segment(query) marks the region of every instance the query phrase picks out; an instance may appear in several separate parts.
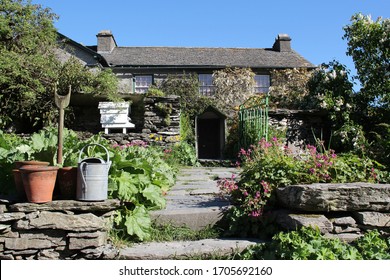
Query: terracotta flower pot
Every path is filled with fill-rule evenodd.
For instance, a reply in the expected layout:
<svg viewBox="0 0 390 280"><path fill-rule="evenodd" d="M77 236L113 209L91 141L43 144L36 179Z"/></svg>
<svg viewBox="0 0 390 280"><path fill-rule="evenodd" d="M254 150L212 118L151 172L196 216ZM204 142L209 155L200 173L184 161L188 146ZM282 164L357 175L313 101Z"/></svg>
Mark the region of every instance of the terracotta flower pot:
<svg viewBox="0 0 390 280"><path fill-rule="evenodd" d="M15 168L18 169L25 165L38 165L47 166L51 163L47 162L41 161L30 160L32 161L18 161L14 162Z"/></svg>
<svg viewBox="0 0 390 280"><path fill-rule="evenodd" d="M21 173L19 169L23 166L28 165L35 165L48 166L50 162L36 161L17 161L13 164L15 165L15 169L12 170L14 178L16 192L19 200L24 201L26 200L26 195L23 184Z"/></svg>
<svg viewBox="0 0 390 280"><path fill-rule="evenodd" d="M27 201L34 203L43 203L47 202L52 201L53 193L55 185L57 174L59 167L50 166L30 165L26 165L22 167L21 166L20 170L22 177L24 187L27 197Z"/></svg>
<svg viewBox="0 0 390 280"><path fill-rule="evenodd" d="M58 170L57 180L57 184L59 188L60 192L60 198L63 199L72 199L72 200L76 198L77 182L77 167L63 167Z"/></svg>

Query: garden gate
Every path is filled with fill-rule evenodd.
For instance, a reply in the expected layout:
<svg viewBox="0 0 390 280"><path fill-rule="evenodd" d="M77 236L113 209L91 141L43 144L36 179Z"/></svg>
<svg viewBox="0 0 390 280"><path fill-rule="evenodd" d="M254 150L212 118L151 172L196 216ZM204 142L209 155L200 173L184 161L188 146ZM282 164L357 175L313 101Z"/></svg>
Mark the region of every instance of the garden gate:
<svg viewBox="0 0 390 280"><path fill-rule="evenodd" d="M247 149L251 145L256 143L264 137L267 141L268 135L268 94L260 96L256 96L249 99L239 107L239 147Z"/></svg>

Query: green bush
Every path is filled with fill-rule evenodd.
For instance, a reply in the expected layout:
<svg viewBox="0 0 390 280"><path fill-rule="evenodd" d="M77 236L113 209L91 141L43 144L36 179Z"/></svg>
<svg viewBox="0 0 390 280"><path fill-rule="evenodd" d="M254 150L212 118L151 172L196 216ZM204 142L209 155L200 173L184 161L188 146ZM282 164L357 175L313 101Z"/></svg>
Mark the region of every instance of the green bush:
<svg viewBox="0 0 390 280"><path fill-rule="evenodd" d="M354 243L350 244L345 243L336 238L327 238L322 235L319 230L308 227L303 227L297 231L285 232L281 232L273 236L272 242L249 247L240 254L234 257L237 259L256 259L279 260L357 260L390 259L390 248L388 245L389 239L385 240L377 231L370 231Z"/></svg>
<svg viewBox="0 0 390 280"><path fill-rule="evenodd" d="M165 93L161 90L154 86L150 86L148 90L145 95L149 97L161 97L165 96Z"/></svg>
<svg viewBox="0 0 390 280"><path fill-rule="evenodd" d="M177 143L170 148L169 148L164 151L166 155L165 160L166 158L167 162L174 166L198 166L199 164L194 146L184 141L179 142L181 143Z"/></svg>

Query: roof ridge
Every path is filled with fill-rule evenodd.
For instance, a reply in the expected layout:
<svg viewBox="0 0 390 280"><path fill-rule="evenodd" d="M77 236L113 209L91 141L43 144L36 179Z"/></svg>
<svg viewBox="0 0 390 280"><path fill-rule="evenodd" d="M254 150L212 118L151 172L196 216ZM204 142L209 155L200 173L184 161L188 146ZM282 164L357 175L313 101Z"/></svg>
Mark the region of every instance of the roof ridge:
<svg viewBox="0 0 390 280"><path fill-rule="evenodd" d="M263 48L243 47L199 47L191 46L193 47L187 46L117 46L116 49L123 48L165 48L170 49L168 48L175 49L235 49L254 50L274 50L271 48Z"/></svg>

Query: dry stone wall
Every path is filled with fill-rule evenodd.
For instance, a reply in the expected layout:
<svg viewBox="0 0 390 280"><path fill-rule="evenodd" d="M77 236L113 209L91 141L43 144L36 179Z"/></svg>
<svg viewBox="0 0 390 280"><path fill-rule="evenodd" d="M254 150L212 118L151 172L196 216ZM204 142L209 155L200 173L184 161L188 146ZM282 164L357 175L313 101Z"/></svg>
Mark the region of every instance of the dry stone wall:
<svg viewBox="0 0 390 280"><path fill-rule="evenodd" d="M119 200L108 200L100 202L85 202L70 200L58 200L43 204L23 203L12 204L9 200L0 200L0 259L7 259L11 260L16 259L113 259L118 255L118 251L108 243L108 238L107 233L110 227L110 219L115 209L119 208L120 204Z"/></svg>
<svg viewBox="0 0 390 280"><path fill-rule="evenodd" d="M138 141L140 140L148 144L151 144L163 146L167 146L180 141L180 104L178 96L170 96L166 97L145 97L143 100L144 111L142 116L138 116L132 119L136 121L136 127L141 132L130 132L126 134L108 134L103 136L111 141L119 145L123 145L130 144L134 141Z"/></svg>
<svg viewBox="0 0 390 280"><path fill-rule="evenodd" d="M347 241L352 241L359 237L368 230L376 229L385 235L390 236L390 184L353 183L339 184L321 184L301 185L296 185L281 187L276 190L276 196L279 208L274 213L275 222L284 229L293 230L303 226L307 226L318 227L323 234L330 236L334 236Z"/></svg>
<svg viewBox="0 0 390 280"><path fill-rule="evenodd" d="M329 140L330 134L329 126L327 123L327 117L326 112L313 110L300 110L278 109L269 109L269 125L273 128L287 132L286 133L286 141L290 148L301 148L308 144L315 144L315 137L325 140ZM270 135L271 138L273 135Z"/></svg>

